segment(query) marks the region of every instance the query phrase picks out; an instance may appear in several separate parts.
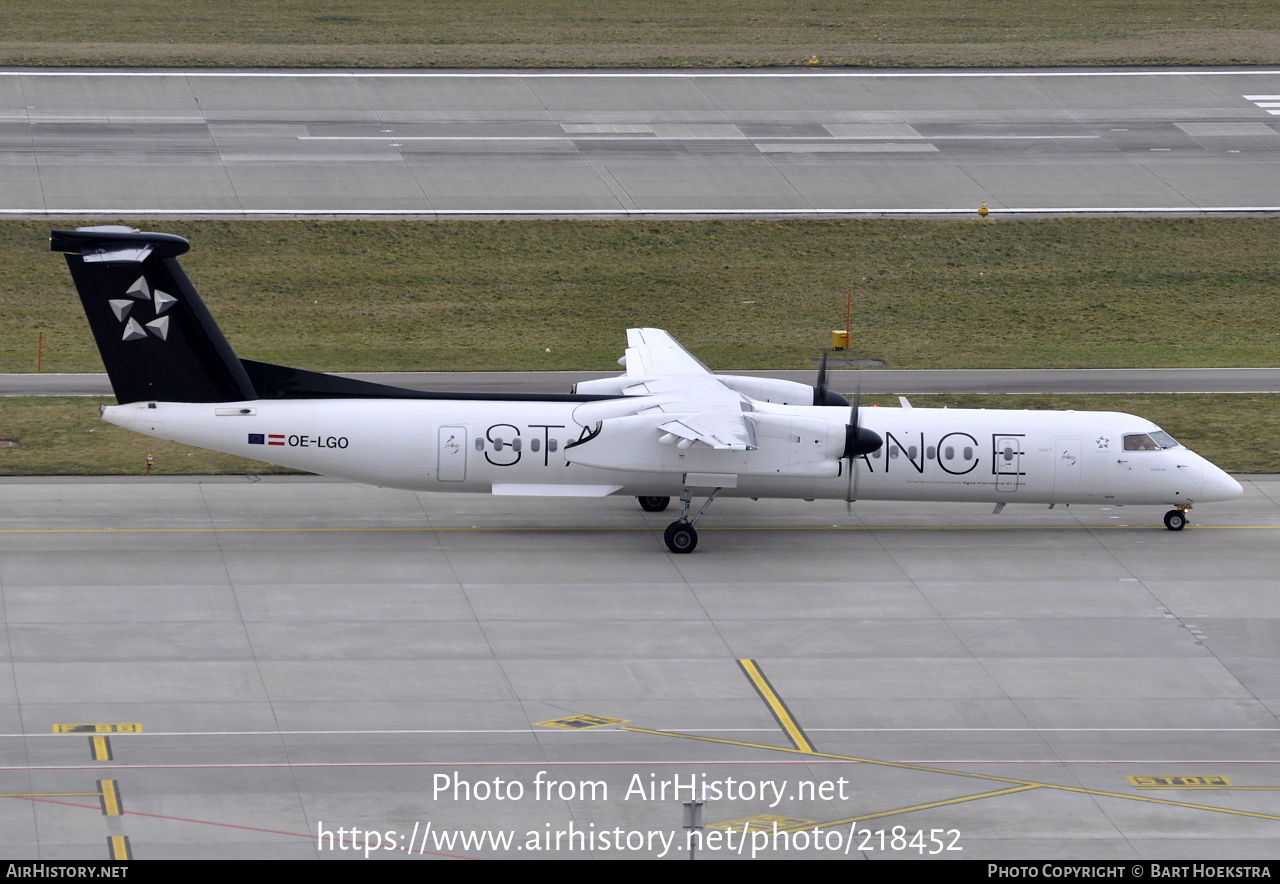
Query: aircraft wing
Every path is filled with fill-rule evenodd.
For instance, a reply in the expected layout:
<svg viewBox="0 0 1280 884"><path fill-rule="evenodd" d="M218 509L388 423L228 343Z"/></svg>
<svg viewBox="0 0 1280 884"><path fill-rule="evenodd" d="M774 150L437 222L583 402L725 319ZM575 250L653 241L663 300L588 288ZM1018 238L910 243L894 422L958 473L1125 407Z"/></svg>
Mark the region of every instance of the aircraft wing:
<svg viewBox="0 0 1280 884"><path fill-rule="evenodd" d="M677 375L700 374L711 376L710 370L699 360L691 354L666 331L652 328L635 328L627 330L628 346L626 353L626 366L628 377L657 377Z"/></svg>
<svg viewBox="0 0 1280 884"><path fill-rule="evenodd" d="M628 346L625 360L628 377L636 381L626 389L630 394L648 394L654 403L641 412L672 414L672 419L659 425L658 429L685 442L682 448L697 441L719 450L747 450L756 448L755 424L746 414L751 411L750 402L745 396L727 387L702 363L665 331L651 328L628 329Z"/></svg>

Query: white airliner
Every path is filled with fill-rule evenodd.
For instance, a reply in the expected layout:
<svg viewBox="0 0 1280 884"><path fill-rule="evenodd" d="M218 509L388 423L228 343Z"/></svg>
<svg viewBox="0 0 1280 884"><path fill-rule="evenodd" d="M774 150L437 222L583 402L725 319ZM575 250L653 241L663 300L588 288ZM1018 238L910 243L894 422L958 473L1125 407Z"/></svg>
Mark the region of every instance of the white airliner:
<svg viewBox="0 0 1280 884"><path fill-rule="evenodd" d="M1184 447L1148 420L1121 413L852 407L825 387L824 371L815 387L784 381L713 374L663 330L629 329L623 376L579 384L571 395L426 393L237 358L176 260L190 245L180 237L108 225L52 233L51 248L65 254L119 404L101 409L105 420L140 433L330 476L402 489L561 497L635 496L646 511L662 511L678 496L681 516L666 529L665 542L673 553L691 553L698 543L694 526L716 497L993 502L997 513L1008 503L1170 505L1163 522L1171 530L1182 530L1193 503L1234 499L1243 488L1224 471ZM691 516L693 494L707 496L701 508Z"/></svg>

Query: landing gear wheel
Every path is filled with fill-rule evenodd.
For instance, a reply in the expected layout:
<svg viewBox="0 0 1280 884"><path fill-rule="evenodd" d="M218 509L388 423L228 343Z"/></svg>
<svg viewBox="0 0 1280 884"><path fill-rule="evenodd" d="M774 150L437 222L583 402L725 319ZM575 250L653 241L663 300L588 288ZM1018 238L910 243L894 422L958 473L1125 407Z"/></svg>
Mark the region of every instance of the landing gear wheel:
<svg viewBox="0 0 1280 884"><path fill-rule="evenodd" d="M696 548L698 539L696 531L690 523L679 521L670 524L665 530L664 539L671 553L682 554L691 553Z"/></svg>
<svg viewBox="0 0 1280 884"><path fill-rule="evenodd" d="M1163 520L1166 527L1172 531L1181 531L1186 525L1188 521L1186 514L1179 510L1170 510L1164 515Z"/></svg>
<svg viewBox="0 0 1280 884"><path fill-rule="evenodd" d="M670 497L664 496L640 496L637 499L642 509L647 512L661 512L667 509L670 502Z"/></svg>

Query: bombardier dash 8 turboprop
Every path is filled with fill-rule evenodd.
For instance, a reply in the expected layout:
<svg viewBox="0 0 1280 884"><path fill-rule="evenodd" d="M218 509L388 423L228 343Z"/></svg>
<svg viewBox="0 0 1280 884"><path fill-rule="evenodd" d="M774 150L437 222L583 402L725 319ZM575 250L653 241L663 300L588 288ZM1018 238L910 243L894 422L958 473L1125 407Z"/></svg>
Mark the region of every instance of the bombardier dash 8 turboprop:
<svg viewBox="0 0 1280 884"><path fill-rule="evenodd" d="M664 511L673 495L681 501L681 516L665 530L666 545L675 553L690 553L697 544L696 524L716 496L970 502L1063 504L1166 505L1165 526L1180 531L1193 503L1231 499L1243 492L1235 480L1146 420L1122 413L898 408L861 409L826 389L824 369L816 387L785 381L713 374L663 330L630 329L622 376L582 383L570 394L478 394L421 392L237 358L176 259L191 248L181 237L113 225L52 232L51 248L65 255L119 404L101 409L104 420L141 433L307 471L400 489L566 497L635 496L647 511ZM690 517L694 491L708 494L700 511Z"/></svg>

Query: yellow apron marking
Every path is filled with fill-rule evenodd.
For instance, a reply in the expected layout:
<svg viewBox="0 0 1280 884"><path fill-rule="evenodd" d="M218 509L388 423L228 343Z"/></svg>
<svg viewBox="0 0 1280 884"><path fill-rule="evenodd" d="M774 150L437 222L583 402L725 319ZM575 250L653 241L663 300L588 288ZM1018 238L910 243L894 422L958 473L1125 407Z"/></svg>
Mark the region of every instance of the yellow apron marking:
<svg viewBox="0 0 1280 884"><path fill-rule="evenodd" d="M1038 785L1024 785L1005 789L953 798L917 805L855 816L844 819L812 824L801 829L817 829L854 824L858 822L973 801L1033 790L1042 787Z"/></svg>
<svg viewBox="0 0 1280 884"><path fill-rule="evenodd" d="M1228 778L1221 776L1128 776L1130 783L1140 789L1193 789L1216 788L1236 788ZM1261 787L1265 788L1280 788L1280 787Z"/></svg>
<svg viewBox="0 0 1280 884"><path fill-rule="evenodd" d="M99 780L98 785L101 790L100 795L102 811L105 816L119 816L124 814L118 788L115 780Z"/></svg>
<svg viewBox="0 0 1280 884"><path fill-rule="evenodd" d="M77 723L75 724L53 724L53 734L106 734L143 733L143 726L138 723L105 723L85 724Z"/></svg>
<svg viewBox="0 0 1280 884"><path fill-rule="evenodd" d="M91 750L91 757L96 761L111 761L113 758L110 746L109 737L102 735L96 735L89 738Z"/></svg>
<svg viewBox="0 0 1280 884"><path fill-rule="evenodd" d="M564 729L585 729L601 727L625 723L630 720L623 719L589 715L584 714L565 718L539 722L535 722L533 726L539 726Z"/></svg>
<svg viewBox="0 0 1280 884"><path fill-rule="evenodd" d="M620 729L634 732L692 740L741 746L791 754L797 754L893 768L1005 783L1028 787L1038 787L1074 793L1136 801L1264 819L1280 821L1280 815L1260 813L1172 800L1041 782L899 762L895 762L820 752L802 752L797 749L711 737L633 727L625 727Z"/></svg>
<svg viewBox="0 0 1280 884"><path fill-rule="evenodd" d="M748 659L739 659L738 663L742 670L771 711L775 719L786 734L797 751L807 754L812 754L816 751L802 729L754 660Z"/></svg>
<svg viewBox="0 0 1280 884"><path fill-rule="evenodd" d="M127 836L109 836L107 840L109 852L109 858L113 860L132 860L131 850Z"/></svg>
<svg viewBox="0 0 1280 884"><path fill-rule="evenodd" d="M811 820L771 815L760 815L752 817L723 822L708 824L706 828L737 832L742 832L749 823L755 831L772 831L775 823L778 831L798 831L821 826Z"/></svg>

